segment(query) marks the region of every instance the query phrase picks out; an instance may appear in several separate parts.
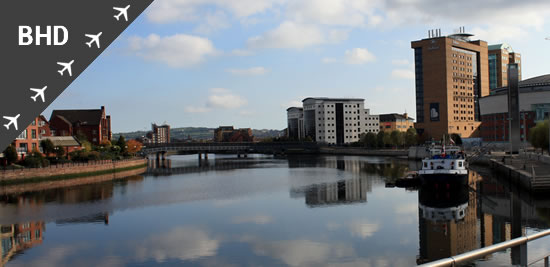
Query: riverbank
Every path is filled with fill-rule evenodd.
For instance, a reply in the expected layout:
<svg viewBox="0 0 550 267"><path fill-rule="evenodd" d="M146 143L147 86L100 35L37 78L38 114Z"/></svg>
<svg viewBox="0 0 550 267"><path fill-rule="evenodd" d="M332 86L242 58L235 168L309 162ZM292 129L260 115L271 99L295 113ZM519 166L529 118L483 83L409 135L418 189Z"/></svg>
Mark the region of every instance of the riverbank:
<svg viewBox="0 0 550 267"><path fill-rule="evenodd" d="M355 155L376 156L402 157L408 158L409 150L405 149L369 149L358 147L320 147L319 152L321 154L325 154L348 155Z"/></svg>
<svg viewBox="0 0 550 267"><path fill-rule="evenodd" d="M146 159L131 159L133 160L111 161L101 161L85 163L77 163L71 164L55 165L45 168L22 169L10 170L4 170L0 171L0 186L4 187L4 186L24 184L48 182L64 180L93 176L117 173L139 169L146 168L147 164Z"/></svg>

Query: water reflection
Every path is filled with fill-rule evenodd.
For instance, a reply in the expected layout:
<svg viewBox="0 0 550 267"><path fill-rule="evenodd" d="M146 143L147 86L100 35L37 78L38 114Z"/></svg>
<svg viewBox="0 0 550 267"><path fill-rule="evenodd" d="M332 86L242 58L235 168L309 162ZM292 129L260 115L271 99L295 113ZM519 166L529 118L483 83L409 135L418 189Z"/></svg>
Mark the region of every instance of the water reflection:
<svg viewBox="0 0 550 267"><path fill-rule="evenodd" d="M384 188L386 184L417 168L416 163L392 159L365 157L325 156L318 157L304 156L282 159L260 156L239 159L227 156L200 162L194 156L150 163L148 174L123 180L14 195L3 195L0 200L0 222L40 221L41 229L32 249L17 257L5 257L16 245L17 236L24 240L23 228L16 230L18 223L2 229L2 264L30 265L53 261L57 265L123 265L231 265L266 266L279 265L302 266L341 265L381 266L409 266L439 259L507 240L533 229L548 229L550 201L532 199L529 195L494 179L490 173L472 171L467 179L453 183L427 183L416 189ZM519 251L505 254L510 263L522 261L523 253ZM69 248L63 256L52 260L52 249ZM48 227L48 242L41 242L46 223ZM20 246L19 253L30 246Z"/></svg>
<svg viewBox="0 0 550 267"><path fill-rule="evenodd" d="M0 231L2 258L0 266L3 266L14 257L26 250L38 245L42 244L43 238L43 233L45 230L45 226L44 222L30 222L26 223L5 225L0 225Z"/></svg>

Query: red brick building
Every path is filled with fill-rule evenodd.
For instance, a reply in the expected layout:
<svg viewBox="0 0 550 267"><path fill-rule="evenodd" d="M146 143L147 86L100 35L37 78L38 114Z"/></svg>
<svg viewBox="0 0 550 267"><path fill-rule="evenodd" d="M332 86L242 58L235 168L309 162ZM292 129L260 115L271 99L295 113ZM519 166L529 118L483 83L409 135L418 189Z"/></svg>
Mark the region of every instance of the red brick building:
<svg viewBox="0 0 550 267"><path fill-rule="evenodd" d="M42 115L41 114L38 118L39 135L41 139L43 137L51 136L51 133L49 123L47 119Z"/></svg>
<svg viewBox="0 0 550 267"><path fill-rule="evenodd" d="M35 150L39 151L40 147L39 145L40 139L38 122L39 124L39 118L35 118L31 124L13 141L12 145L16 148L19 158L24 158L28 154L32 153L34 149Z"/></svg>
<svg viewBox="0 0 550 267"><path fill-rule="evenodd" d="M111 141L112 136L111 127L111 117L105 113L105 108L103 105L101 109L81 110L54 110L50 118L50 127L52 136L72 136L83 135L93 144L98 145L106 140Z"/></svg>
<svg viewBox="0 0 550 267"><path fill-rule="evenodd" d="M220 126L219 128L215 129L214 134L214 138L213 138L215 142L253 142L254 138L251 129L249 128L236 129L232 126Z"/></svg>

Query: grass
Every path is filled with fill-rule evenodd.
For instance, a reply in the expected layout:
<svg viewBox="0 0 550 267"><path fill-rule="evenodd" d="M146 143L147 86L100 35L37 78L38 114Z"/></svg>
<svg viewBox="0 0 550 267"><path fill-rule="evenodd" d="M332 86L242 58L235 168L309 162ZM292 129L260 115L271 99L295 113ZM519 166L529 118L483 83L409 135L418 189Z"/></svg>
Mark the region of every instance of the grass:
<svg viewBox="0 0 550 267"><path fill-rule="evenodd" d="M0 186L19 185L23 184L36 183L56 181L87 177L122 172L142 168L147 166L147 163L123 168L113 169L109 169L100 171L80 173L70 174L58 175L43 177L33 177L21 179L10 180L4 181L0 181Z"/></svg>

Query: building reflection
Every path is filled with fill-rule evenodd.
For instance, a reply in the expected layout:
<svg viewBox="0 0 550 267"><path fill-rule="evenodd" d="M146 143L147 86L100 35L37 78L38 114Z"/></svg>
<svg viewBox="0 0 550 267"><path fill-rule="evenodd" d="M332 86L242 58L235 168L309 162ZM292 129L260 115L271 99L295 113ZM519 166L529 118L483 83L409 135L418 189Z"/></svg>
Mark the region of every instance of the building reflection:
<svg viewBox="0 0 550 267"><path fill-rule="evenodd" d="M422 185L418 193L419 199L419 236L420 248L416 263L420 264L448 257L470 251L479 247L479 235L477 219L477 205L475 193L475 189L481 177L471 170L469 177L465 177L461 181L427 182Z"/></svg>
<svg viewBox="0 0 550 267"><path fill-rule="evenodd" d="M13 257L34 246L42 244L43 238L43 233L45 230L45 226L44 222L41 221L37 222L32 222L8 225L0 225L0 231L2 258L0 266L5 266Z"/></svg>

